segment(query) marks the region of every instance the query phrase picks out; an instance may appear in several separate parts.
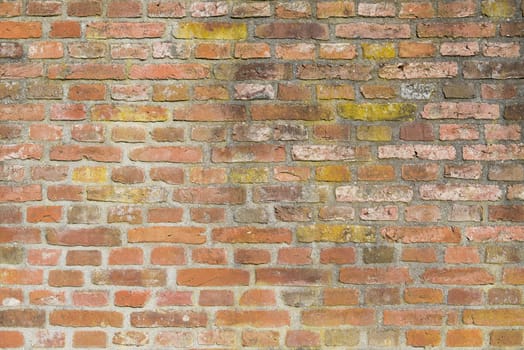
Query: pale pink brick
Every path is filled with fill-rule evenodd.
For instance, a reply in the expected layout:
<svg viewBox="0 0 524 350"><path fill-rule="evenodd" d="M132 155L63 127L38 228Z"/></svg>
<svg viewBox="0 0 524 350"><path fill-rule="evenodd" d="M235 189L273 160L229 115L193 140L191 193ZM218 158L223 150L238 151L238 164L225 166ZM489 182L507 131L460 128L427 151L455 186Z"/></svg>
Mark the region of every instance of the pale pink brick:
<svg viewBox="0 0 524 350"><path fill-rule="evenodd" d="M466 185L444 184L446 185L421 185L419 190L421 198L425 200L462 201L496 201L502 198L502 191L499 186L493 185L479 185L475 184L471 185L464 184Z"/></svg>

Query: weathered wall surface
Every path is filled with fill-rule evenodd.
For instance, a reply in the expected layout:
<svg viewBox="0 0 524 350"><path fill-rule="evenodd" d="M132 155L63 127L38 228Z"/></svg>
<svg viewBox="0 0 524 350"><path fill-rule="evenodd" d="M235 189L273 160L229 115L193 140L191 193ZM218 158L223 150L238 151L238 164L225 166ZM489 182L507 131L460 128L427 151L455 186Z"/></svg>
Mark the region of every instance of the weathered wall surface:
<svg viewBox="0 0 524 350"><path fill-rule="evenodd" d="M5 0L0 6L0 348L211 348L355 348L466 347L480 348L523 347L524 225L524 150L522 127L524 113L523 2L519 0L481 1L215 1L205 2L118 0Z"/></svg>

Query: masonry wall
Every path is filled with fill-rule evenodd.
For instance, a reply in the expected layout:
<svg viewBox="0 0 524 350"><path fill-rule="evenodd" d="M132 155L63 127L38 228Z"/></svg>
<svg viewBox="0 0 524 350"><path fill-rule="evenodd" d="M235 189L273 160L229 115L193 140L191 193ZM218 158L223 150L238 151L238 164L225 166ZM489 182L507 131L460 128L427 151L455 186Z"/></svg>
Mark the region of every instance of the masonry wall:
<svg viewBox="0 0 524 350"><path fill-rule="evenodd" d="M451 1L220 1L200 2L128 0L10 0L0 1L0 325L0 348L238 349L245 348L408 349L418 347L495 349L524 347L524 245L524 150L522 127L524 113L523 2L519 0Z"/></svg>

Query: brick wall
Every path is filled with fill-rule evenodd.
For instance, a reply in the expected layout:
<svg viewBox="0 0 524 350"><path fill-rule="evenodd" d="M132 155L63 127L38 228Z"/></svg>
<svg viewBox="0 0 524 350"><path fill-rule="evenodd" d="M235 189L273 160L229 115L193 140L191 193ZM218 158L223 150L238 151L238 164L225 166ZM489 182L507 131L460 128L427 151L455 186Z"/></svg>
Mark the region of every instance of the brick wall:
<svg viewBox="0 0 524 350"><path fill-rule="evenodd" d="M8 0L0 1L0 320L0 348L184 348L204 349L273 348L396 348L425 347L522 348L524 324L524 147L521 124L524 117L523 0L407 1L280 1Z"/></svg>

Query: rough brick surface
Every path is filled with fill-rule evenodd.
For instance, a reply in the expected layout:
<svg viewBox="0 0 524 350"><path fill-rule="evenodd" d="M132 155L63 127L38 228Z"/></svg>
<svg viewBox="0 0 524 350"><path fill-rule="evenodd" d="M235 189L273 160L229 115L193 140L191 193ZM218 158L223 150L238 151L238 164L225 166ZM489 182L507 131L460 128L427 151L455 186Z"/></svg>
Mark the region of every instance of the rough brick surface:
<svg viewBox="0 0 524 350"><path fill-rule="evenodd" d="M111 348L156 349L307 349L524 348L524 46L524 0L293 0L287 1L159 0L0 0L0 348L30 349Z"/></svg>

